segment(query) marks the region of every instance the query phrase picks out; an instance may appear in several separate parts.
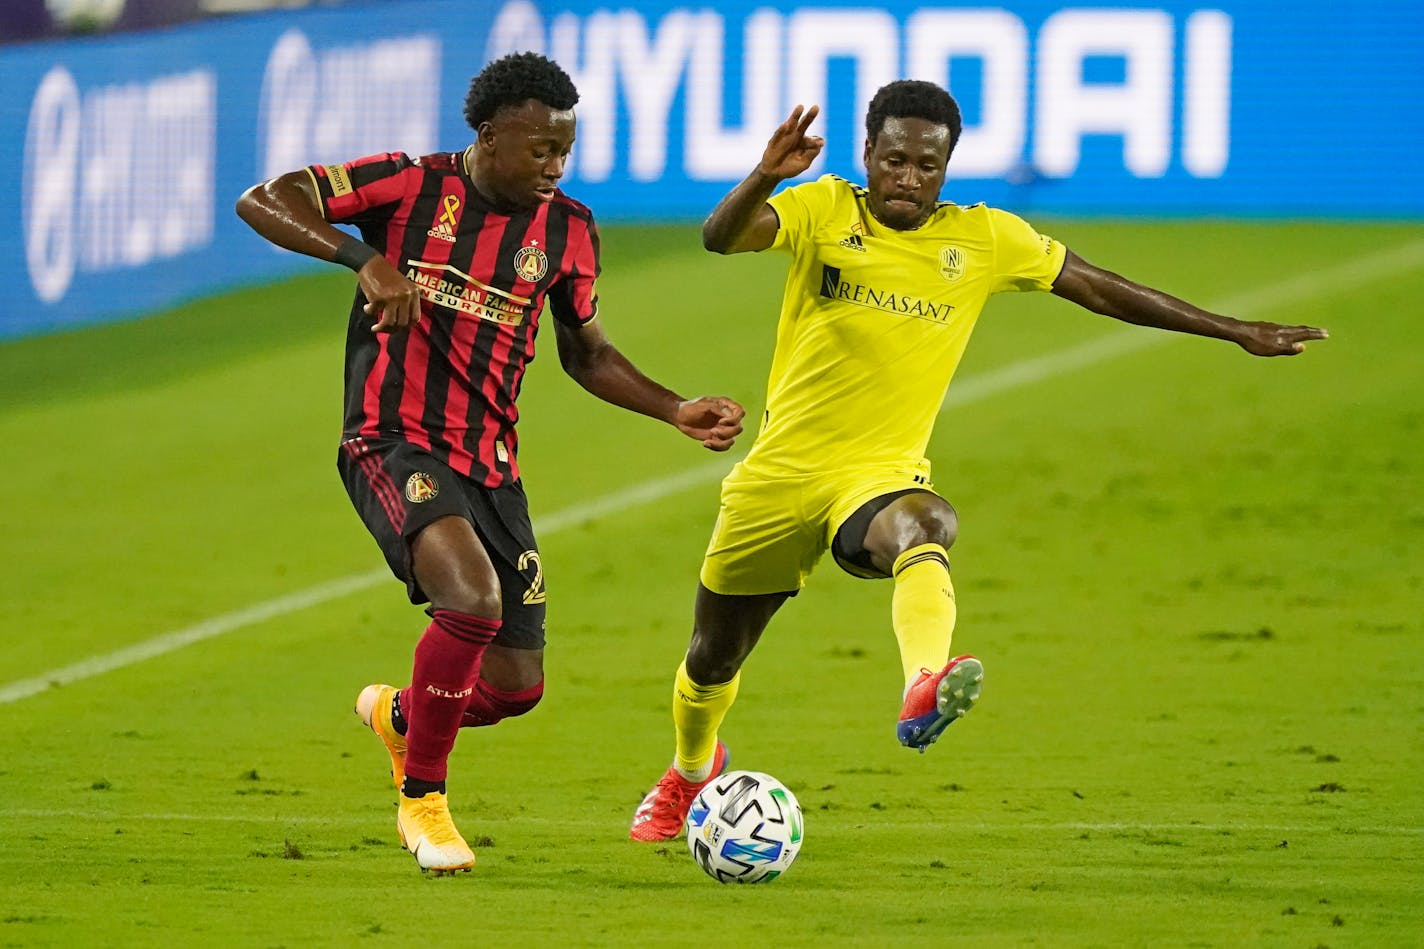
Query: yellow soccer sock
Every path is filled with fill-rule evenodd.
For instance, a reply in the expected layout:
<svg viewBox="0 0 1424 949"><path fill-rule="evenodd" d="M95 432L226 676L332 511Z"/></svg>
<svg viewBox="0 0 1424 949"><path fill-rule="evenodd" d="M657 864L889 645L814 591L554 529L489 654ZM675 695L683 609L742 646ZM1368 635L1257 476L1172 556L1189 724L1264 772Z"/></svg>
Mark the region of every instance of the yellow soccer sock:
<svg viewBox="0 0 1424 949"><path fill-rule="evenodd" d="M938 544L924 544L905 551L894 562L892 573L895 583L892 605L892 625L898 641L907 688L924 667L936 672L947 663L957 612L946 549Z"/></svg>
<svg viewBox="0 0 1424 949"><path fill-rule="evenodd" d="M711 685L698 685L689 678L685 663L680 664L676 674L673 702L673 717L676 730L676 751L674 765L684 776L699 779L707 777L703 772L709 769L716 750L717 731L737 695L740 673L734 676L729 682Z"/></svg>

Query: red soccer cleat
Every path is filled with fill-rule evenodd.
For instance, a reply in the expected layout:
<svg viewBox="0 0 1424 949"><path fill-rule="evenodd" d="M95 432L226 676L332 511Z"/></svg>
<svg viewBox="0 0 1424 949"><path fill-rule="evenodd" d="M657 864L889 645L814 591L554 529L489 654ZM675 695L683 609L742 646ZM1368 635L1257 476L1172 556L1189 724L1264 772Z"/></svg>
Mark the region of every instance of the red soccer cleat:
<svg viewBox="0 0 1424 949"><path fill-rule="evenodd" d="M719 740L714 755L711 772L705 781L693 782L683 777L672 766L645 797L635 811L630 830L630 839L646 842L656 842L674 839L681 833L691 806L697 794L715 777L725 771L730 757L726 746Z"/></svg>
<svg viewBox="0 0 1424 949"><path fill-rule="evenodd" d="M907 692L897 725L897 735L902 744L923 752L936 740L948 725L968 712L979 698L983 676L983 664L973 656L965 655L954 658L939 673L924 669Z"/></svg>

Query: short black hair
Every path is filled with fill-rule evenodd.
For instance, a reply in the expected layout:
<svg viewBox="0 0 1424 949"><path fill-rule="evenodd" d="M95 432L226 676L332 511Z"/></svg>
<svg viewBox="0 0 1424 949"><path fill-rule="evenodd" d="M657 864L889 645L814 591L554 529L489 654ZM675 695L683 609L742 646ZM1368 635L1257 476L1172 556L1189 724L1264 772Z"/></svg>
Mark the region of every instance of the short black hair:
<svg viewBox="0 0 1424 949"><path fill-rule="evenodd" d="M949 92L935 83L918 80L898 80L881 87L872 98L866 114L867 140L873 144L881 131L886 120L893 117L914 117L947 126L949 131L949 152L952 153L962 131L962 116L958 104Z"/></svg>
<svg viewBox="0 0 1424 949"><path fill-rule="evenodd" d="M502 108L515 107L530 99L535 99L556 110L570 110L580 100L577 90L569 76L558 64L542 55L532 52L511 53L489 63L472 80L465 100L464 117L470 128L476 131Z"/></svg>

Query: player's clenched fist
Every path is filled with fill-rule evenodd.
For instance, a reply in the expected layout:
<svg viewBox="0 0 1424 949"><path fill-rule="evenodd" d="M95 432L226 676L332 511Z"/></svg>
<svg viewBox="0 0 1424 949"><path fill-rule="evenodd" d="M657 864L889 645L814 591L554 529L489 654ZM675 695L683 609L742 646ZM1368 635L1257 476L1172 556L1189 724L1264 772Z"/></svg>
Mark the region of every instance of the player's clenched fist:
<svg viewBox="0 0 1424 949"><path fill-rule="evenodd" d="M702 397L697 399L682 402L678 406L675 422L677 428L689 436L698 440L706 447L715 451L724 451L731 447L743 429L742 422L746 412L740 404L726 397Z"/></svg>
<svg viewBox="0 0 1424 949"><path fill-rule="evenodd" d="M419 287L402 274L383 257L377 256L370 259L358 273L360 287L369 302L363 307L365 314L379 318L372 328L376 333L406 331L421 319Z"/></svg>

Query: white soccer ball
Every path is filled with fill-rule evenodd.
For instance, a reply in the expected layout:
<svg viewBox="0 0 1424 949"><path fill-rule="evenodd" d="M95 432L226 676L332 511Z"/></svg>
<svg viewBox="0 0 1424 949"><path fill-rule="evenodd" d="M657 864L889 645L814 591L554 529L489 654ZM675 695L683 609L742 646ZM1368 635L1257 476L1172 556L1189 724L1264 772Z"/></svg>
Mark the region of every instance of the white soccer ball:
<svg viewBox="0 0 1424 949"><path fill-rule="evenodd" d="M687 844L699 866L711 877L722 883L753 883L769 881L784 873L796 858L804 839L802 810L793 793L774 777L764 773L748 771L731 771L715 777L697 796L690 809L687 824Z"/></svg>

